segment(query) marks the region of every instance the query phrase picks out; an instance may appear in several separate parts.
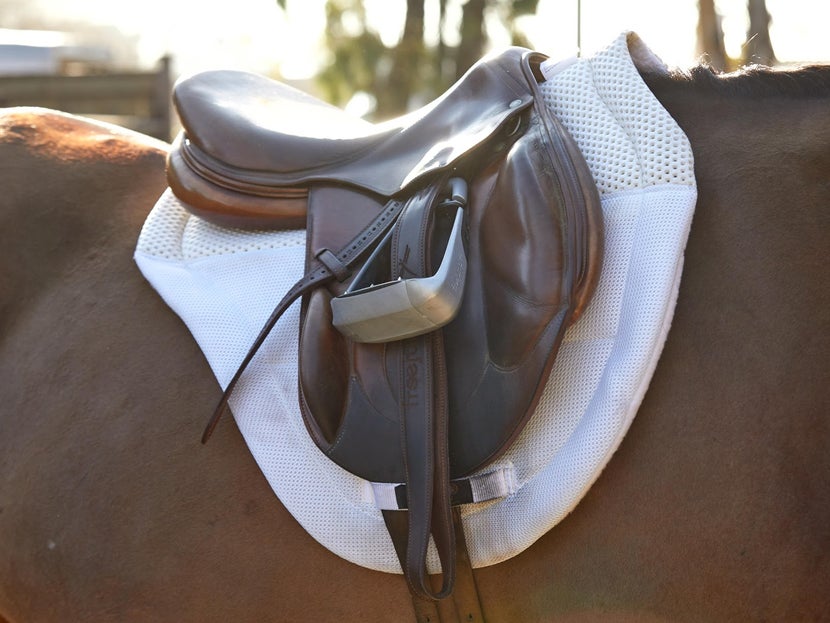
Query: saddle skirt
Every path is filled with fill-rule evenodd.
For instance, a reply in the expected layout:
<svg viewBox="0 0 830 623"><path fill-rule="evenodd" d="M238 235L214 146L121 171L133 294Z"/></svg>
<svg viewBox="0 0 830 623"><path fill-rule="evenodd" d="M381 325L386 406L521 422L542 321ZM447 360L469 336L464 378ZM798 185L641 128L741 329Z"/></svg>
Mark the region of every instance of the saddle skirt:
<svg viewBox="0 0 830 623"><path fill-rule="evenodd" d="M594 300L581 321L567 332L559 355L529 423L507 451L473 478L493 501L460 507L474 567L496 563L522 551L565 516L590 486L622 439L645 391L670 324L695 197L692 155L686 138L641 81L629 55L627 42L637 43L636 35L623 35L593 58L558 65L547 63L548 80L540 86L545 101L575 137L599 188L606 232L605 264ZM147 278L189 327L224 388L274 304L269 293L286 291L303 272L306 239L303 231L251 232L222 228L190 215L169 191L151 212L139 239L135 260ZM282 502L317 540L339 555L364 566L390 572L402 571L379 510L389 507L390 488L354 476L326 458L309 437L298 407L296 351L299 311L296 305L273 331L231 397L232 411L254 456ZM429 561L432 570L440 567L433 551Z"/></svg>

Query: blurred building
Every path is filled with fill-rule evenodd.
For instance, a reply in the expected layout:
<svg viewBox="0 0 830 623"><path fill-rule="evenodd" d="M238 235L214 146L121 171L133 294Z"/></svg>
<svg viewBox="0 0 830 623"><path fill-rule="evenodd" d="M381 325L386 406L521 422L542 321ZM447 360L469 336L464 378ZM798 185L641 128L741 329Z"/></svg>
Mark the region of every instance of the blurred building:
<svg viewBox="0 0 830 623"><path fill-rule="evenodd" d="M112 66L112 55L107 47L99 45L85 45L80 43L74 34L56 31L0 29L0 75L81 75L106 72Z"/></svg>
<svg viewBox="0 0 830 623"><path fill-rule="evenodd" d="M171 138L170 92L171 88L170 59L166 57L160 59L154 71L125 70L121 64L114 62L112 50L108 45L84 44L72 33L40 30L18 30L0 29L0 107L33 106L48 108L90 117L109 122L166 140Z"/></svg>

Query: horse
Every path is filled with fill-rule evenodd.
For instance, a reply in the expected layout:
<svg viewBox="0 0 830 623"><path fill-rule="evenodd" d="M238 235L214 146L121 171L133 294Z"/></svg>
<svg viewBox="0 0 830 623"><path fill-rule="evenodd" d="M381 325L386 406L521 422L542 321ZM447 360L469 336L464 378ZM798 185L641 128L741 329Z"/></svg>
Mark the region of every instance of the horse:
<svg viewBox="0 0 830 623"><path fill-rule="evenodd" d="M0 380L0 621L134 621L413 621L409 594L402 578L358 567L329 553L303 530L273 494L232 423L219 427L209 448L199 445L199 432L221 393L203 357L183 325L138 273L131 257L142 221L165 186L165 145L133 133L45 109L9 109L0 114ZM830 330L830 274L826 262L830 232L830 66L774 71L758 68L720 76L703 67L667 75L640 58L637 65L648 86L685 131L693 147L699 195L673 325L650 387L628 435L597 482L571 514L524 553L504 562L475 570L475 579L488 622L830 621L830 452Z"/></svg>

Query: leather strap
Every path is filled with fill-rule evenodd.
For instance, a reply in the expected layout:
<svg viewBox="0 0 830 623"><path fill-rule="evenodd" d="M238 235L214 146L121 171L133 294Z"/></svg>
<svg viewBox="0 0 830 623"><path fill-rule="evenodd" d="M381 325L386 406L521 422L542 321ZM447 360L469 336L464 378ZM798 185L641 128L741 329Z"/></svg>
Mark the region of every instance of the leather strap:
<svg viewBox="0 0 830 623"><path fill-rule="evenodd" d="M409 531L408 512L396 510L383 510L382 514L397 555L403 567L406 556L407 540ZM410 588L410 594L417 623L441 623L446 617L441 617L438 608L438 603L446 603L415 595Z"/></svg>
<svg viewBox="0 0 830 623"><path fill-rule="evenodd" d="M417 623L451 623L445 617L441 617L438 606L436 601L423 598L412 595L412 601Z"/></svg>
<svg viewBox="0 0 830 623"><path fill-rule="evenodd" d="M412 594L427 599L442 599L452 592L455 573L455 535L453 530L450 501L448 443L448 398L447 377L441 331L436 331L395 343L400 360L399 399L400 418L407 489L408 534L404 557L400 561ZM429 269L429 241L435 206L443 183L426 188L412 197L403 211L393 233L391 255L393 260L392 278L423 277ZM426 560L430 534L434 539L443 572L442 586L438 591L432 590L426 569Z"/></svg>
<svg viewBox="0 0 830 623"><path fill-rule="evenodd" d="M485 618L466 543L460 511L458 507L453 507L452 514L457 546L456 553L456 579L451 599L436 601L411 594L414 612L418 623L485 623ZM405 560L408 529L407 513L399 510L383 510L383 516L389 533L400 560Z"/></svg>
<svg viewBox="0 0 830 623"><path fill-rule="evenodd" d="M279 319L298 298L333 280L343 281L350 276L355 263L375 244L396 221L404 207L404 202L392 199L386 204L381 212L348 243L339 252L334 253L327 249L323 249L318 252L309 271L289 290L277 305L258 335L232 378L226 387L220 400L202 435L202 444L207 442L227 409L229 399L243 373L268 336Z"/></svg>
<svg viewBox="0 0 830 623"><path fill-rule="evenodd" d="M455 587L452 594L452 599L454 603L458 620L467 623L484 623L485 619L467 545L460 511L459 507L453 507L452 511L456 542L456 559L457 569Z"/></svg>

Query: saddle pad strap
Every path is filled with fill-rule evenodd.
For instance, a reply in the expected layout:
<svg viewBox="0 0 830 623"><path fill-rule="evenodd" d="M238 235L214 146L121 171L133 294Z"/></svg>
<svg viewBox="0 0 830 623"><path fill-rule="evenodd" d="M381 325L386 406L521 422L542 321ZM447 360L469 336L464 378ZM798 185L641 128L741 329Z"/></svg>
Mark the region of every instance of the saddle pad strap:
<svg viewBox="0 0 830 623"><path fill-rule="evenodd" d="M467 477L450 480L452 506L490 501L505 498L518 490L518 485L516 471L514 465L505 465L484 473L478 473ZM408 507L406 495L407 487L405 483L370 482L371 493L369 498L378 510L404 510Z"/></svg>
<svg viewBox="0 0 830 623"><path fill-rule="evenodd" d="M280 318L297 299L317 288L333 280L343 281L349 277L355 264L386 232L396 221L404 207L404 202L394 199L389 201L378 215L338 252L334 253L327 249L320 250L305 275L293 285L276 306L246 354L234 375L224 390L223 394L202 435L202 444L207 442L227 409L230 396L242 375Z"/></svg>

